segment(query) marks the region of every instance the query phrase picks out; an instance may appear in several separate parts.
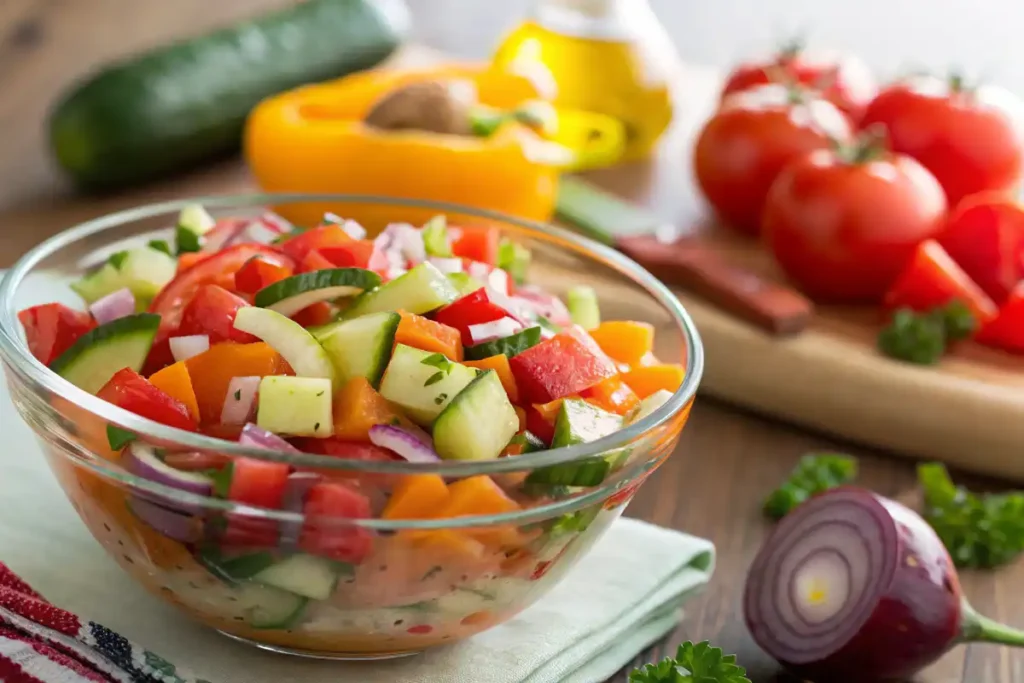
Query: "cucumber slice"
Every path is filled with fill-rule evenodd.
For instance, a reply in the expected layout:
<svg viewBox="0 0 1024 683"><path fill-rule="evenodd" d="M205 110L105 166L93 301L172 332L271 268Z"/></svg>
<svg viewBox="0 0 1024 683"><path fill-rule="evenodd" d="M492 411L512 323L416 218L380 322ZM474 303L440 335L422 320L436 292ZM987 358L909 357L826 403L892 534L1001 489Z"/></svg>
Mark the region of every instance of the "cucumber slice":
<svg viewBox="0 0 1024 683"><path fill-rule="evenodd" d="M499 244L497 267L506 271L518 285L525 281L531 260L531 252L526 248L508 238L503 238Z"/></svg>
<svg viewBox="0 0 1024 683"><path fill-rule="evenodd" d="M540 343L542 335L540 325L526 329L512 335L474 346L466 347L464 353L467 360L480 360L497 355L504 355L511 358Z"/></svg>
<svg viewBox="0 0 1024 683"><path fill-rule="evenodd" d="M300 325L284 315L272 310L248 305L238 310L234 323L235 329L254 335L279 352L288 362L298 377L325 378L336 384L336 372L327 354L314 337Z"/></svg>
<svg viewBox="0 0 1024 683"><path fill-rule="evenodd" d="M251 578L275 564L275 559L273 555L267 552L250 553L228 557L223 556L217 548L212 546L201 549L197 554L197 559L216 576L228 583L233 584Z"/></svg>
<svg viewBox="0 0 1024 683"><path fill-rule="evenodd" d="M132 292L136 299L137 308L142 312L157 294L176 274L177 262L174 258L160 250L149 246L145 246L119 253L96 271L71 284L71 288L88 304L120 289L127 288Z"/></svg>
<svg viewBox="0 0 1024 683"><path fill-rule="evenodd" d="M451 273L446 276L457 291L459 297L465 296L474 292L484 287L483 283L464 272Z"/></svg>
<svg viewBox="0 0 1024 683"><path fill-rule="evenodd" d="M445 459L462 460L487 460L497 458L517 432L519 425L518 417L495 371L489 370L476 378L452 400L436 419L433 428L434 447L439 456Z"/></svg>
<svg viewBox="0 0 1024 683"><path fill-rule="evenodd" d="M292 627L300 620L308 602L307 598L278 588L251 582L242 582L235 588L234 595L245 614L247 623L254 628L284 630Z"/></svg>
<svg viewBox="0 0 1024 683"><path fill-rule="evenodd" d="M216 225L216 221L205 209L201 204L189 204L182 208L179 215L177 226L187 230L198 236L204 235Z"/></svg>
<svg viewBox="0 0 1024 683"><path fill-rule="evenodd" d="M266 376L260 381L258 393L257 425L270 432L295 436L327 437L333 434L332 389L330 380L322 378L279 376Z"/></svg>
<svg viewBox="0 0 1024 683"><path fill-rule="evenodd" d="M522 444L523 447L521 452L524 454L546 450L547 447L542 440L529 431L525 431L518 434L510 440L510 443L515 443Z"/></svg>
<svg viewBox="0 0 1024 683"><path fill-rule="evenodd" d="M116 372L127 367L137 372L141 370L151 347L161 320L159 314L141 313L120 318L94 328L82 336L67 350L51 363L50 368L59 375L81 389L93 394L99 391Z"/></svg>
<svg viewBox="0 0 1024 683"><path fill-rule="evenodd" d="M634 423L646 417L651 414L663 405L672 397L673 393L667 390L661 389L642 400L636 411L629 419L629 423Z"/></svg>
<svg viewBox="0 0 1024 683"><path fill-rule="evenodd" d="M325 600L331 597L340 575L351 572L351 566L314 556L303 554L297 554L271 565L251 578L258 583L275 587L314 600Z"/></svg>
<svg viewBox="0 0 1024 683"><path fill-rule="evenodd" d="M577 286L569 289L567 293L567 305L572 321L587 330L593 329L600 325L601 320L597 295L593 288L588 286Z"/></svg>
<svg viewBox="0 0 1024 683"><path fill-rule="evenodd" d="M428 221L422 228L422 237L426 253L430 256L446 258L452 257L453 253L450 245L446 217L443 215L438 215Z"/></svg>
<svg viewBox="0 0 1024 683"><path fill-rule="evenodd" d="M379 287L356 298L351 307L343 315L347 319L378 312L393 312L401 309L415 314L424 314L450 303L458 298L458 292L446 275L442 273L432 264L425 262L397 278Z"/></svg>
<svg viewBox="0 0 1024 683"><path fill-rule="evenodd" d="M597 440L620 429L623 423L622 417L602 410L580 399L564 399L556 421L551 447L558 448ZM605 478L615 462L616 466L627 453L627 449L615 451L604 456L537 469L527 477L526 483L589 487L599 485Z"/></svg>
<svg viewBox="0 0 1024 683"><path fill-rule="evenodd" d="M433 354L397 343L380 385L380 392L383 397L401 407L412 420L427 427L461 391L474 380L478 373L475 369L449 361L442 354Z"/></svg>
<svg viewBox="0 0 1024 683"><path fill-rule="evenodd" d="M365 377L374 388L378 388L393 349L395 336L401 317L398 313L383 312L328 324L311 331L324 349L333 363L341 385L356 377Z"/></svg>
<svg viewBox="0 0 1024 683"><path fill-rule="evenodd" d="M255 294L254 301L255 306L273 310L285 316L290 317L312 304L356 295L375 288L380 284L381 280L378 274L368 270L357 268L337 268L299 274L282 280L262 289Z"/></svg>

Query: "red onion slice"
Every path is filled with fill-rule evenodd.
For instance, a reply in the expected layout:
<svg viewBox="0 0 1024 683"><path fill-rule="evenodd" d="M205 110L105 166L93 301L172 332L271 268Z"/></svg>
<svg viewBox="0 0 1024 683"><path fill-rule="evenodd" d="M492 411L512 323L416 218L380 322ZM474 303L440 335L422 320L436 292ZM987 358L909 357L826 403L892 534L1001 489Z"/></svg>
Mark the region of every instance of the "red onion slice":
<svg viewBox="0 0 1024 683"><path fill-rule="evenodd" d="M309 472L295 472L289 475L282 500L282 510L297 513L302 513L304 508L307 495L311 487L323 480L323 476ZM286 550L292 550L297 547L302 526L301 522L282 522L280 526L281 540L282 547Z"/></svg>
<svg viewBox="0 0 1024 683"><path fill-rule="evenodd" d="M375 425L369 431L370 442L378 446L390 450L409 462L438 462L440 458L430 444L424 443L420 436L405 429L389 425Z"/></svg>
<svg viewBox="0 0 1024 683"><path fill-rule="evenodd" d="M282 217L272 212L265 212L255 221L278 235L288 233L292 231L294 226L288 221Z"/></svg>
<svg viewBox="0 0 1024 683"><path fill-rule="evenodd" d="M486 282L488 287L506 296L510 294L510 279L507 272L499 268L495 268L488 274Z"/></svg>
<svg viewBox="0 0 1024 683"><path fill-rule="evenodd" d="M136 302L134 294L127 288L122 288L97 300L90 305L89 309L94 318L99 325L130 315L135 312Z"/></svg>
<svg viewBox="0 0 1024 683"><path fill-rule="evenodd" d="M245 445L260 448L300 453L300 451L283 438L265 430L253 423L247 423L242 430L239 439L239 443Z"/></svg>
<svg viewBox="0 0 1024 683"><path fill-rule="evenodd" d="M130 473L149 481L201 496L211 496L213 491L213 484L209 477L196 472L187 472L170 467L160 460L153 448L135 440L124 450L121 463L123 468ZM201 505L172 500L166 496L145 492L132 493L131 500L157 506L169 513L188 517L201 514L202 509ZM141 510L148 506L139 506Z"/></svg>
<svg viewBox="0 0 1024 683"><path fill-rule="evenodd" d="M210 341L208 335L189 335L185 336L173 337L169 339L169 344L172 355L177 362L183 361L205 352L210 349Z"/></svg>
<svg viewBox="0 0 1024 683"><path fill-rule="evenodd" d="M403 261L408 261L415 265L424 262L427 257L422 235L420 230L409 224L403 223L394 223L387 226L381 235L388 235L391 239L389 249L398 253Z"/></svg>
<svg viewBox="0 0 1024 683"><path fill-rule="evenodd" d="M250 421L255 413L257 391L262 378L257 376L248 376L244 377L234 377L230 380L222 409L220 423L227 425L243 425Z"/></svg>
<svg viewBox="0 0 1024 683"><path fill-rule="evenodd" d="M506 317L495 321L469 326L468 330L472 339L474 344L479 344L496 340L516 333L523 329L523 325L516 320Z"/></svg>
<svg viewBox="0 0 1024 683"><path fill-rule="evenodd" d="M146 524L168 538L184 543L195 543L201 538L203 528L201 519L191 514L184 514L139 497L130 497L127 502L129 508L133 514Z"/></svg>
<svg viewBox="0 0 1024 683"><path fill-rule="evenodd" d="M536 316L542 316L558 326L572 325L571 317L564 303L558 297L532 285L525 285L517 288L513 300L521 303Z"/></svg>

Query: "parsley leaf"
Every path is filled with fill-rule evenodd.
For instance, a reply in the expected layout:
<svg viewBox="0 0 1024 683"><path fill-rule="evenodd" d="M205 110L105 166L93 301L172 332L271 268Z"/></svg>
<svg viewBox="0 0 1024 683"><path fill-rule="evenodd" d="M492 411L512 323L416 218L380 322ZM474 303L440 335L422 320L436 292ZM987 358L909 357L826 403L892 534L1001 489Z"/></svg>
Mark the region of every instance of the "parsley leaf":
<svg viewBox="0 0 1024 683"><path fill-rule="evenodd" d="M115 269L120 270L123 264L128 257L129 253L127 250L122 250L110 255L107 260Z"/></svg>
<svg viewBox="0 0 1024 683"><path fill-rule="evenodd" d="M949 552L957 567L990 568L1007 563L1024 551L1024 492L1013 492L998 494L975 494L963 487L954 485L944 465L937 463L927 463L918 466L918 480L923 492L924 501L922 515L935 531Z"/></svg>
<svg viewBox="0 0 1024 683"><path fill-rule="evenodd" d="M108 423L107 432L108 442L111 450L118 451L122 450L124 447L137 438L136 434L132 432Z"/></svg>
<svg viewBox="0 0 1024 683"><path fill-rule="evenodd" d="M629 679L630 683L750 683L744 668L737 665L735 655L724 655L722 649L713 647L706 641L695 644L688 641L680 645L674 658L667 658L656 664L649 664L632 672Z"/></svg>
<svg viewBox="0 0 1024 683"><path fill-rule="evenodd" d="M889 325L880 332L877 342L880 350L892 358L922 365L936 364L947 350L948 342L966 339L976 331L977 321L968 307L959 300L954 301L925 313L919 313L907 308L896 310Z"/></svg>
<svg viewBox="0 0 1024 683"><path fill-rule="evenodd" d="M178 254L190 252L198 252L201 248L201 237L188 228L179 225L176 230L175 237Z"/></svg>
<svg viewBox="0 0 1024 683"><path fill-rule="evenodd" d="M152 240L147 243L149 248L166 254L169 256L173 256L171 248L167 241L163 240Z"/></svg>
<svg viewBox="0 0 1024 683"><path fill-rule="evenodd" d="M803 456L786 481L777 489L768 496L764 503L764 513L774 519L780 519L806 500L816 494L851 481L857 476L857 462L853 457L832 453L814 453Z"/></svg>
<svg viewBox="0 0 1024 683"><path fill-rule="evenodd" d="M433 353L422 359L419 363L437 368L441 370L445 370L449 366L450 362L442 353Z"/></svg>
<svg viewBox="0 0 1024 683"><path fill-rule="evenodd" d="M436 383L441 381L445 378L446 374L442 371L438 371L432 375L425 381L424 385L425 387L430 386Z"/></svg>
<svg viewBox="0 0 1024 683"><path fill-rule="evenodd" d="M223 498L227 498L230 487L233 474L233 468L231 463L229 463L219 470L208 470L203 473L213 481L213 492L216 497Z"/></svg>

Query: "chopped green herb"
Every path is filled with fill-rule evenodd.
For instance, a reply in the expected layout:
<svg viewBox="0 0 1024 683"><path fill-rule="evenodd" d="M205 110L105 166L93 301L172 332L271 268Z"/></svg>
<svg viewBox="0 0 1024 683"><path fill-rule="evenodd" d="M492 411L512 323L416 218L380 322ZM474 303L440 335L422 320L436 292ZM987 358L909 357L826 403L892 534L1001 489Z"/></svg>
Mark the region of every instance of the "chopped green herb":
<svg viewBox="0 0 1024 683"><path fill-rule="evenodd" d="M108 424L107 431L108 442L111 450L118 451L122 450L125 446L136 439L137 435L132 432L113 425Z"/></svg>
<svg viewBox="0 0 1024 683"><path fill-rule="evenodd" d="M601 506L591 506L572 513L565 514L555 519L548 527L548 532L554 539L571 533L580 533L588 528L601 510Z"/></svg>
<svg viewBox="0 0 1024 683"><path fill-rule="evenodd" d="M442 371L438 371L432 375L425 381L424 386L430 386L438 382L442 381L445 377L446 373Z"/></svg>
<svg viewBox="0 0 1024 683"><path fill-rule="evenodd" d="M237 402L241 400L241 389L239 389L234 392L234 398Z"/></svg>
<svg viewBox="0 0 1024 683"><path fill-rule="evenodd" d="M175 239L178 254L201 251L201 237L191 230L182 226L178 226L175 233Z"/></svg>
<svg viewBox="0 0 1024 683"><path fill-rule="evenodd" d="M130 253L126 250L122 250L110 255L107 260L114 268L119 270L127 258Z"/></svg>
<svg viewBox="0 0 1024 683"><path fill-rule="evenodd" d="M648 664L641 668L634 669L630 674L629 683L750 683L744 668L736 664L736 655L725 655L721 649L713 647L706 640L697 644L687 641L679 646L674 658L667 658L655 664Z"/></svg>
<svg viewBox="0 0 1024 683"><path fill-rule="evenodd" d="M948 342L964 339L972 335L976 329L977 322L972 312L961 301L955 301L926 313L919 313L907 308L901 308L895 312L889 325L880 332L877 345L881 351L892 358L922 365L936 364L947 350Z"/></svg>
<svg viewBox="0 0 1024 683"><path fill-rule="evenodd" d="M969 308L962 301L956 300L949 303L942 311L946 331L946 335L949 340L956 341L971 337L977 331L977 319Z"/></svg>
<svg viewBox="0 0 1024 683"><path fill-rule="evenodd" d="M320 422L316 422L314 425L314 432L319 431L321 424Z"/></svg>
<svg viewBox="0 0 1024 683"><path fill-rule="evenodd" d="M421 360L419 363L441 369L444 369L451 362L441 353L433 353Z"/></svg>
<svg viewBox="0 0 1024 683"><path fill-rule="evenodd" d="M764 501L764 514L774 519L780 519L806 500L814 495L851 481L857 476L857 461L849 456L832 453L818 453L803 456L786 481Z"/></svg>
<svg viewBox="0 0 1024 683"><path fill-rule="evenodd" d="M320 397L324 395L325 391L323 390L322 390L316 394L316 397Z"/></svg>
<svg viewBox="0 0 1024 683"><path fill-rule="evenodd" d="M448 397L447 393L443 392L434 398L434 403L437 405L441 405Z"/></svg>
<svg viewBox="0 0 1024 683"><path fill-rule="evenodd" d="M1024 551L1024 492L1014 492L991 494L976 494L953 483L944 465L937 463L927 463L918 466L918 480L923 492L922 516L930 524L945 546L957 567L990 568L1008 563Z"/></svg>
<svg viewBox="0 0 1024 683"><path fill-rule="evenodd" d="M207 470L204 474L212 480L213 484L213 492L216 497L223 498L227 498L229 493L233 472L233 466L230 462L220 469Z"/></svg>
<svg viewBox="0 0 1024 683"><path fill-rule="evenodd" d="M402 423L400 418L396 417L392 417L389 422L390 425L395 426L400 426Z"/></svg>
<svg viewBox="0 0 1024 683"><path fill-rule="evenodd" d="M163 240L152 240L148 242L148 246L152 249L165 253L169 256L174 256L170 246L167 241Z"/></svg>

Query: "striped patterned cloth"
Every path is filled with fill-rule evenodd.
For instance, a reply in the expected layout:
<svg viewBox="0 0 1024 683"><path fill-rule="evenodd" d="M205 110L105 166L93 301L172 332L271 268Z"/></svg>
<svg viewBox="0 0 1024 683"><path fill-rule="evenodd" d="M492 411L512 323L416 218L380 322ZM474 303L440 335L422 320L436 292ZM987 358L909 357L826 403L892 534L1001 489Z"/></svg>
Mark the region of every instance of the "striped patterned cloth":
<svg viewBox="0 0 1024 683"><path fill-rule="evenodd" d="M210 683L202 679L197 679L160 657L99 624L82 620L75 615L49 603L4 564L0 562L0 683Z"/></svg>

